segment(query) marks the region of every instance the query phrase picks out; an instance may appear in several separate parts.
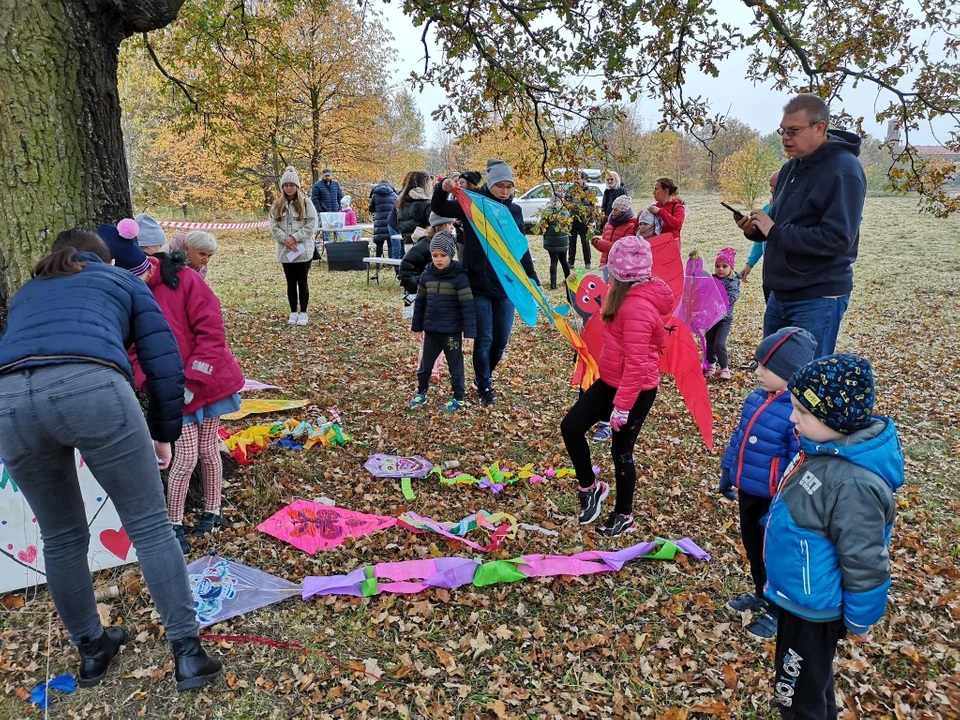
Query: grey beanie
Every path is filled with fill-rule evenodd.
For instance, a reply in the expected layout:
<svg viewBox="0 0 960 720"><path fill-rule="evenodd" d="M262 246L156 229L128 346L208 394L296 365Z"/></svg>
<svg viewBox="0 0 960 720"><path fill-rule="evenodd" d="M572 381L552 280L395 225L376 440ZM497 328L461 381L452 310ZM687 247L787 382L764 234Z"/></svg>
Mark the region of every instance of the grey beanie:
<svg viewBox="0 0 960 720"><path fill-rule="evenodd" d="M455 219L441 216L431 211L429 218L429 223L431 227L435 227L439 225L455 222Z"/></svg>
<svg viewBox="0 0 960 720"><path fill-rule="evenodd" d="M446 231L440 231L431 239L430 246L430 250L441 250L452 259L455 257L456 249L456 239L454 235Z"/></svg>
<svg viewBox="0 0 960 720"><path fill-rule="evenodd" d="M140 247L149 247L162 246L167 244L167 238L163 230L154 219L145 213L141 213L134 218L139 228L137 239Z"/></svg>
<svg viewBox="0 0 960 720"><path fill-rule="evenodd" d="M510 166L504 161L497 159L488 159L486 167L487 177L486 185L489 189L499 182L507 181L514 182L514 175Z"/></svg>
<svg viewBox="0 0 960 720"><path fill-rule="evenodd" d="M614 200L612 204L612 209L624 211L632 209L632 198L628 195L621 195Z"/></svg>
<svg viewBox="0 0 960 720"><path fill-rule="evenodd" d="M786 381L790 380L794 373L814 360L817 345L817 341L811 333L804 329L797 327L785 327L763 339L754 353L754 359L776 375Z"/></svg>

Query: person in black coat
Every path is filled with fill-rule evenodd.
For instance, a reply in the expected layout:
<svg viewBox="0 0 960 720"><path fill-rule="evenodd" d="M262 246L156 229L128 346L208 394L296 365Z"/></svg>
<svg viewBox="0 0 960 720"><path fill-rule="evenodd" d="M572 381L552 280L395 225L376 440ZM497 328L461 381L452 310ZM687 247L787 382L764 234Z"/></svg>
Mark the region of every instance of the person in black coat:
<svg viewBox="0 0 960 720"><path fill-rule="evenodd" d="M411 173L396 202L396 225L393 225L402 236L404 245L414 242L412 236L417 227L425 228L429 227L430 206L429 185L429 176L426 172L418 171Z"/></svg>
<svg viewBox="0 0 960 720"><path fill-rule="evenodd" d="M435 186L430 208L437 214L461 220L464 228L464 263L473 293L477 319L478 335L473 354L473 360L478 394L482 405L489 406L495 404L496 396L491 387L492 373L504 354L512 330L515 310L465 213L457 201L448 199L448 194L456 189L455 180L447 179ZM490 159L487 163L487 182L478 192L483 196L507 206L522 237L524 233L522 211L513 202L514 177L511 167L502 160ZM519 260L526 274L539 284L539 280L529 250Z"/></svg>
<svg viewBox="0 0 960 720"><path fill-rule="evenodd" d="M435 234L442 231L453 232L453 219L439 216L431 211L429 221L430 228L407 252L402 259L398 275L401 284L406 292L410 294L416 294L419 284L420 276L431 262L431 256L430 243Z"/></svg>
<svg viewBox="0 0 960 720"><path fill-rule="evenodd" d="M465 404L465 387L463 349L463 337L476 338L477 328L473 296L467 276L461 264L455 261L456 237L449 231L437 232L430 242L431 261L420 276L411 331L423 334L423 349L418 371L418 391L409 406L414 410L425 404L433 367L441 352L445 355L450 370L453 398L440 408L451 413L458 410Z"/></svg>
<svg viewBox="0 0 960 720"><path fill-rule="evenodd" d="M612 210L613 202L619 197L627 194L627 190L623 184L619 175L614 171L607 171L606 188L604 191L601 204L602 216L596 232L602 233L603 229Z"/></svg>
<svg viewBox="0 0 960 720"><path fill-rule="evenodd" d="M376 247L376 257L383 257L383 243L387 243L389 257L394 258L394 253L389 252L391 248L390 241L390 232L388 224L388 220L398 198L397 193L384 177L371 191L368 210L374 215L374 231L373 236Z"/></svg>

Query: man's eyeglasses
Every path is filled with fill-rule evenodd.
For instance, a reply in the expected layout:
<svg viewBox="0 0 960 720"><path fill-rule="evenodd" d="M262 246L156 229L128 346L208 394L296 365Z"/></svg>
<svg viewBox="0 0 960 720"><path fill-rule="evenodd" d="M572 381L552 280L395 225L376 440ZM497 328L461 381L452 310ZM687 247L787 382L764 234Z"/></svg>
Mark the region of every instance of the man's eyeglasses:
<svg viewBox="0 0 960 720"><path fill-rule="evenodd" d="M778 135L792 138L813 126L817 124L817 122L812 122L808 126L800 128L792 128L786 129L782 127L778 127L776 131Z"/></svg>

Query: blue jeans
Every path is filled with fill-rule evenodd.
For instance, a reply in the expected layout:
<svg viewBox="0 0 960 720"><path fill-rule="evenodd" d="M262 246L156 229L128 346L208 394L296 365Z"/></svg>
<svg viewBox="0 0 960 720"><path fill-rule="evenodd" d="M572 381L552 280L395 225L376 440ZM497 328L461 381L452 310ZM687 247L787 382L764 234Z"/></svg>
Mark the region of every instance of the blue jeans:
<svg viewBox="0 0 960 720"><path fill-rule="evenodd" d="M514 320L515 308L508 298L503 299L475 296L474 300L477 328L477 337L474 345L473 362L478 390L484 391L490 389L492 373L502 358L511 334Z"/></svg>
<svg viewBox="0 0 960 720"><path fill-rule="evenodd" d="M834 354L840 324L849 303L849 295L833 298L823 297L790 301L778 301L775 293L771 293L768 299L763 321L763 336L766 337L785 327L793 326L803 328L812 334L818 343L814 359Z"/></svg>
<svg viewBox="0 0 960 720"><path fill-rule="evenodd" d="M88 560L89 527L76 471L74 448L78 449L93 474L115 506L123 526L137 552L138 560L169 641L198 636L198 625L184 559L168 515L153 444L142 411L127 378L112 368L92 363L69 363L34 368L0 377L0 456L36 517L42 538L47 584L57 610L73 644L98 638L102 633Z"/></svg>
<svg viewBox="0 0 960 720"><path fill-rule="evenodd" d="M398 232L393 228L388 226L388 232L390 233L389 246L389 257L392 259L402 259L404 254L403 249L403 241ZM399 235L395 239L393 235Z"/></svg>

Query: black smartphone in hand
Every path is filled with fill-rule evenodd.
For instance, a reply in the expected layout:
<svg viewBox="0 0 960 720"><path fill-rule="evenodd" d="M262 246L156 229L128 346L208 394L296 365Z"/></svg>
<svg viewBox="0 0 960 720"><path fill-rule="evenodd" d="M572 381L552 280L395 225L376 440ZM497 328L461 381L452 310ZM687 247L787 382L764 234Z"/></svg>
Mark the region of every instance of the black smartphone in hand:
<svg viewBox="0 0 960 720"><path fill-rule="evenodd" d="M729 205L724 202L721 202L721 205L732 212L735 220L739 221L744 218L743 213Z"/></svg>

